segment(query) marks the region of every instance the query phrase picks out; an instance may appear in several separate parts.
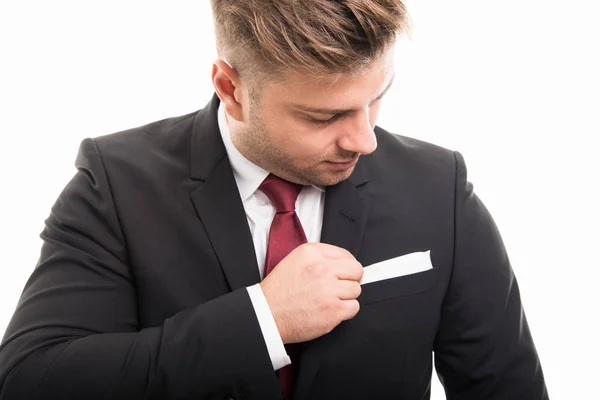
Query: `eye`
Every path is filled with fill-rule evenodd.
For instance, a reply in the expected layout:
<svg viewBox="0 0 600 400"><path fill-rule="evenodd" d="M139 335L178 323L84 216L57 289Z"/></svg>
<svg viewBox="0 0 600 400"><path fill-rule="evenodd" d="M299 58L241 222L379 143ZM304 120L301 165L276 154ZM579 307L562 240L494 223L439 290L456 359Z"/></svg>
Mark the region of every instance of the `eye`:
<svg viewBox="0 0 600 400"><path fill-rule="evenodd" d="M339 116L336 115L331 118L323 120L314 118L307 116L306 119L310 122L314 124L321 125L328 125L332 123L336 120L337 120Z"/></svg>

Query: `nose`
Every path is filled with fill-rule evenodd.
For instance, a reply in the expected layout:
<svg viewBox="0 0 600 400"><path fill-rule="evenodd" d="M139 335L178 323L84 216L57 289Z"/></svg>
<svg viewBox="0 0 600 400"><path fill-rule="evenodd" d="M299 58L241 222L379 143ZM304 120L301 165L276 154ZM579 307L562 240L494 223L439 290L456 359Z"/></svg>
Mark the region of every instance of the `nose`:
<svg viewBox="0 0 600 400"><path fill-rule="evenodd" d="M371 154L377 147L377 142L373 127L370 122L370 118L368 110L366 110L348 119L349 124L344 127L346 132L338 141L338 146L343 149L351 152L363 154Z"/></svg>

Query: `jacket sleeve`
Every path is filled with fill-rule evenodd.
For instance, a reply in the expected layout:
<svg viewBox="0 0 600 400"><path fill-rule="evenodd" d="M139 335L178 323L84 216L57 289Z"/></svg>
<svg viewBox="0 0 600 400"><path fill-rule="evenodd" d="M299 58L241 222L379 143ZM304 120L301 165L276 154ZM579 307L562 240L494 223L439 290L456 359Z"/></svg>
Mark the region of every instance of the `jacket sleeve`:
<svg viewBox="0 0 600 400"><path fill-rule="evenodd" d="M139 329L135 279L128 265L126 243L112 199L110 185L95 141L87 139L82 142L76 162L78 171L57 199L41 235L43 245L39 262L27 283L0 347L0 399L111 399L264 398L279 398L280 390L247 290L243 288L208 302L180 312L164 321L160 326Z"/></svg>
<svg viewBox="0 0 600 400"><path fill-rule="evenodd" d="M434 345L436 369L449 400L473 400L486 399L493 400L518 399L529 400L548 399L542 371L522 306L518 286L500 235L490 213L474 193L472 184L468 182L464 159L460 153L455 152L456 167L454 261L450 281L442 308L440 326Z"/></svg>

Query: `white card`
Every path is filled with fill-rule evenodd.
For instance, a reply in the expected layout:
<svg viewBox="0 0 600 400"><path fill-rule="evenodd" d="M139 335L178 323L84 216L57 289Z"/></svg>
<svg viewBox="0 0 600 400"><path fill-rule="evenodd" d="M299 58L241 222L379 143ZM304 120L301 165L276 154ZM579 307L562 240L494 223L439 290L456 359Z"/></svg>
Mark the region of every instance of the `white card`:
<svg viewBox="0 0 600 400"><path fill-rule="evenodd" d="M412 274L425 271L433 268L430 256L430 250L423 252L416 252L386 260L364 267L364 272L361 284L366 284L383 280Z"/></svg>

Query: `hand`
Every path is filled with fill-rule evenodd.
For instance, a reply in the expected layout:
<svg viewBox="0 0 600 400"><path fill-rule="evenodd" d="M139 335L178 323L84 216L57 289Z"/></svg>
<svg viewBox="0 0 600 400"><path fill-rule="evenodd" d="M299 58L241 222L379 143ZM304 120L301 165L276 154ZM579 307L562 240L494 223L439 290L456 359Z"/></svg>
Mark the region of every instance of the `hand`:
<svg viewBox="0 0 600 400"><path fill-rule="evenodd" d="M276 266L260 284L275 320L279 332L284 343L295 343L307 341L321 336L330 332L342 321L353 318L359 312L359 304L357 298L361 292L360 282L363 275L363 266L345 249L322 243L306 243L296 248Z"/></svg>

